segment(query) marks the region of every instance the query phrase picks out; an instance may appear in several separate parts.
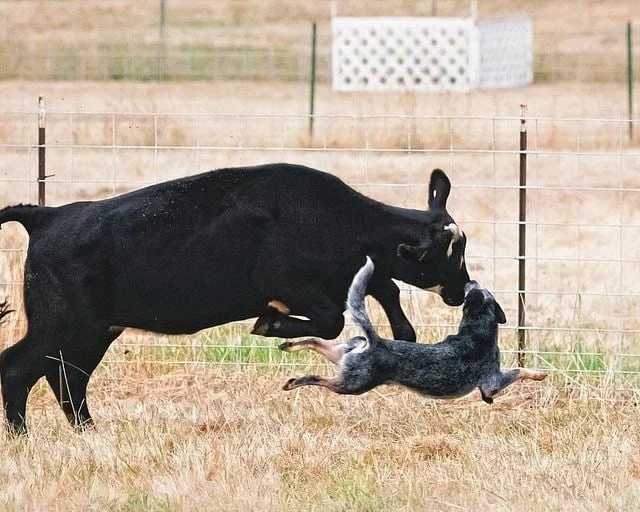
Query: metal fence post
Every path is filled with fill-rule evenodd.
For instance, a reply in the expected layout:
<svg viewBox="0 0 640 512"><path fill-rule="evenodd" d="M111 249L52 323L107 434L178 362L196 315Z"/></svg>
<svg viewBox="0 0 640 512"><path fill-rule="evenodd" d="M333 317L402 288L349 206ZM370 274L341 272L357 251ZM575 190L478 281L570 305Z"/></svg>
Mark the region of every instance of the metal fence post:
<svg viewBox="0 0 640 512"><path fill-rule="evenodd" d="M518 263L518 351L517 358L519 367L523 367L525 363L526 332L524 328L526 320L526 297L525 293L526 281L526 204L527 166L527 128L526 124L527 110L526 104L521 104L520 129L519 177L519 240Z"/></svg>
<svg viewBox="0 0 640 512"><path fill-rule="evenodd" d="M315 106L315 98L316 76L316 51L317 27L315 20L312 25L311 57L310 84L310 105L309 109L310 113L309 122L309 133L311 137L313 134L314 114Z"/></svg>
<svg viewBox="0 0 640 512"><path fill-rule="evenodd" d="M627 65L628 99L629 132L629 138L633 140L633 84L634 80L633 73L633 55L632 32L632 26L631 22L627 22Z"/></svg>
<svg viewBox="0 0 640 512"><path fill-rule="evenodd" d="M168 77L167 51L165 35L166 17L166 0L160 0L159 32L159 40L157 62L157 76L158 80L166 80Z"/></svg>
<svg viewBox="0 0 640 512"><path fill-rule="evenodd" d="M44 97L40 95L38 102L38 184L38 206L45 206L46 202L46 191L45 187L46 171L46 117L46 102Z"/></svg>

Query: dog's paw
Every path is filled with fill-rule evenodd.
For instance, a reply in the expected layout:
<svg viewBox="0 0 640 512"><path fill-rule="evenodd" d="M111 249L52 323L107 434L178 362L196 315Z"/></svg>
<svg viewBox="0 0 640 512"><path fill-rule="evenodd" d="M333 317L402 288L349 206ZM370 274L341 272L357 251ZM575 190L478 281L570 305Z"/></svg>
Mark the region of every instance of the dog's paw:
<svg viewBox="0 0 640 512"><path fill-rule="evenodd" d="M490 405L493 404L494 400L492 397L486 396L482 396L482 400L486 403Z"/></svg>
<svg viewBox="0 0 640 512"><path fill-rule="evenodd" d="M538 381L544 380L547 376L547 373L538 370L528 369L520 369L519 372L520 372L519 377L521 379L526 379Z"/></svg>
<svg viewBox="0 0 640 512"><path fill-rule="evenodd" d="M286 341L279 345L279 349L286 352L290 350L293 345L293 342L289 341Z"/></svg>
<svg viewBox="0 0 640 512"><path fill-rule="evenodd" d="M282 389L285 390L289 390L294 389L295 386L294 385L296 380L295 378L291 378L283 385Z"/></svg>

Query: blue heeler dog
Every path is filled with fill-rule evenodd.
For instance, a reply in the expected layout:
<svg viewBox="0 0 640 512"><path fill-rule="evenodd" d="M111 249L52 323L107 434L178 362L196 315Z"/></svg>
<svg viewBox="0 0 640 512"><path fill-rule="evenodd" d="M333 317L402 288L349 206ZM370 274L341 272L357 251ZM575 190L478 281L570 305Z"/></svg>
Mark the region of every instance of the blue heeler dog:
<svg viewBox="0 0 640 512"><path fill-rule="evenodd" d="M542 380L547 376L543 372L527 369L516 369L505 372L500 371L500 355L498 345L498 324L506 322L505 314L490 292L480 287L477 282L471 281L466 285L463 315L457 334L449 336L438 344L419 344L402 341L393 341L380 338L374 329L366 311L364 300L368 283L374 271L374 263L367 257L366 264L356 273L348 293L347 308L366 336L357 336L341 344L333 344L327 341L313 338L295 342L286 342L279 346L283 351L314 350L339 367L340 375L331 379L311 375L289 379L282 389L288 390L307 385L323 386L339 394L361 394L383 384L400 384L432 398L455 398L469 393L478 387L485 402L492 403L494 395L516 381L523 379Z"/></svg>

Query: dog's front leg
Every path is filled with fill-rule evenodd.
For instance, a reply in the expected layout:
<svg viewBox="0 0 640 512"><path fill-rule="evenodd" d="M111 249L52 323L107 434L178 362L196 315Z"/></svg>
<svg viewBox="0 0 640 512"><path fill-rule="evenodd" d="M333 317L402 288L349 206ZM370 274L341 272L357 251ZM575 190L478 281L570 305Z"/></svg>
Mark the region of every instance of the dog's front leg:
<svg viewBox="0 0 640 512"><path fill-rule="evenodd" d="M481 387L480 386L481 397L484 402L488 404L493 404L493 397L486 391Z"/></svg>
<svg viewBox="0 0 640 512"><path fill-rule="evenodd" d="M497 378L493 378L488 382L480 385L482 400L489 404L493 403L493 396L497 394L510 385L519 380L525 380L527 379L539 381L543 380L547 377L546 373L536 370L522 368L518 368L499 374Z"/></svg>

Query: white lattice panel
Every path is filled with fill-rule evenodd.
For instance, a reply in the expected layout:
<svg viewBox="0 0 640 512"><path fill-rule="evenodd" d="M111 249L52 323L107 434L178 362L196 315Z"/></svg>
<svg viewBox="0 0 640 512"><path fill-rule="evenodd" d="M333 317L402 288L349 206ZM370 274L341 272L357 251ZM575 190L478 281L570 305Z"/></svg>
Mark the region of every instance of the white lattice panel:
<svg viewBox="0 0 640 512"><path fill-rule="evenodd" d="M333 19L333 88L339 90L409 90L466 91L476 86L478 77L478 42L477 29L472 20L457 18L366 18L345 17Z"/></svg>
<svg viewBox="0 0 640 512"><path fill-rule="evenodd" d="M467 91L476 87L495 88L524 86L533 81L532 34L532 22L526 17L490 19L477 24L471 18L373 18L341 17L333 19L333 89L346 91L365 90L404 90Z"/></svg>
<svg viewBox="0 0 640 512"><path fill-rule="evenodd" d="M491 19L478 23L480 42L480 86L484 88L496 88L517 87L530 84L533 80L533 32L531 19L524 17L513 17L509 18Z"/></svg>

